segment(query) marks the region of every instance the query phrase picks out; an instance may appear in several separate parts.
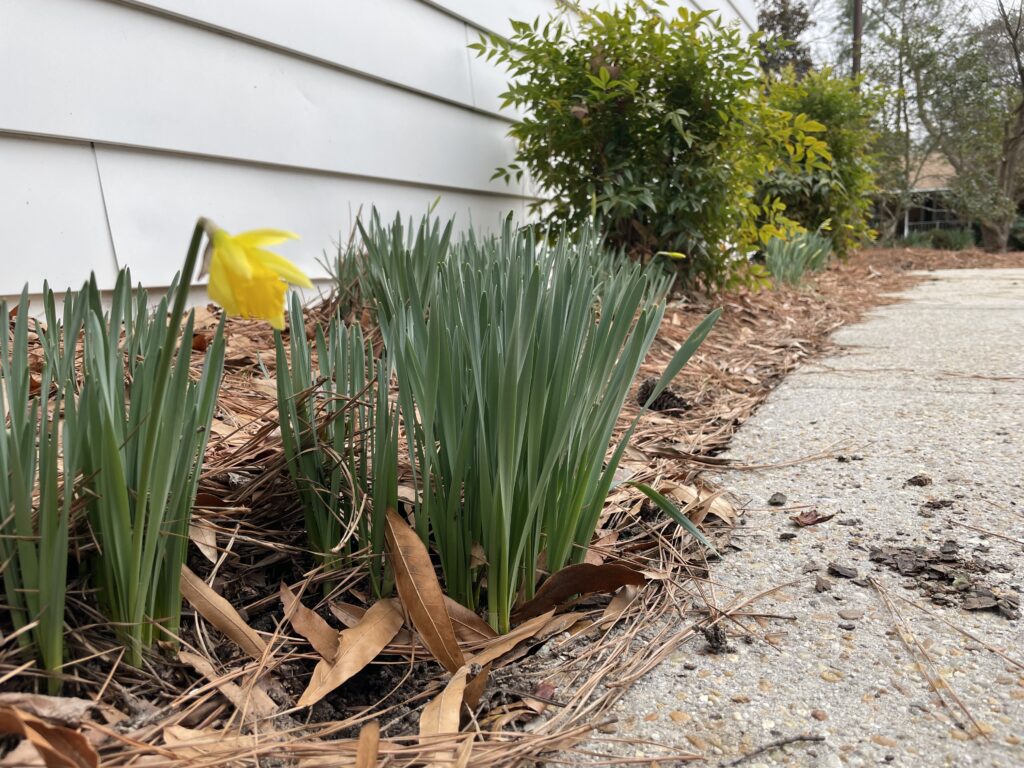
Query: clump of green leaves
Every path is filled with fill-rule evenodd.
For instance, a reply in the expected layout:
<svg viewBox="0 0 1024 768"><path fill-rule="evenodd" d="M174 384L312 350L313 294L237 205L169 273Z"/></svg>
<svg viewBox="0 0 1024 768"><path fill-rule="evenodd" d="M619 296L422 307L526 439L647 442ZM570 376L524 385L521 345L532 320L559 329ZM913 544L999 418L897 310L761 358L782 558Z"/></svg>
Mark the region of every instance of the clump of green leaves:
<svg viewBox="0 0 1024 768"><path fill-rule="evenodd" d="M785 206L785 215L812 232L826 225L835 251L842 256L862 242L875 236L869 226L872 192L876 190L873 149L875 135L870 125L881 102L879 95L847 78L837 76L827 69L798 76L791 67L767 77L767 101L773 108L797 115L805 115L822 129L815 135L828 145L830 164L811 167L781 164L767 176L760 188L761 199L781 201Z"/></svg>
<svg viewBox="0 0 1024 768"><path fill-rule="evenodd" d="M611 246L644 256L663 250L684 255L672 263L686 283L716 286L725 283L755 247L793 229L780 204L754 195L761 179L781 164L800 164L810 169L827 164L828 148L815 136L820 127L806 119L797 125L793 114L773 108L762 99L757 35L745 37L736 26L725 26L714 16L681 8L673 14L662 14L658 3L627 2L610 11L578 9L578 23L555 19L546 23L513 21L511 37L484 37L470 48L507 68L511 81L503 96L504 104L521 107L524 114L508 131L517 142L516 161L496 172L495 177L519 180L527 173L544 195L534 208L545 215L549 224L575 231L595 218Z"/></svg>
<svg viewBox="0 0 1024 768"><path fill-rule="evenodd" d="M774 279L789 285L799 285L808 271L820 271L826 267L832 252L832 244L829 238L815 233L804 232L794 234L788 239L773 238L766 246L764 252L766 266Z"/></svg>
<svg viewBox="0 0 1024 768"><path fill-rule="evenodd" d="M58 321L55 296L48 286L44 286L42 301L46 323L34 322L34 330L41 343L44 358L38 376L29 370L30 309L27 288L21 295L11 327L0 334L0 473L0 561L7 608L21 647L33 650L51 676L48 688L55 694L60 686L59 671L63 663L64 616L70 523L77 500L75 486L82 457L78 413L75 397L75 353L85 308L82 294L65 295L62 321ZM0 318L9 318L6 301L0 301Z"/></svg>
<svg viewBox="0 0 1024 768"><path fill-rule="evenodd" d="M280 333L275 334L277 362L277 390L282 438L289 471L300 495L311 546L329 571L359 550L368 549L371 583L378 594L387 593L383 563L384 517L387 509L397 507L398 422L388 396L389 371L386 363L374 358L372 345L365 339L359 325L348 326L335 314L326 330L318 325L314 332L316 367L304 331L303 311L298 297L292 294L290 312L289 359Z"/></svg>
<svg viewBox="0 0 1024 768"><path fill-rule="evenodd" d="M86 289L89 305L85 320L84 379L78 403L80 466L89 484L88 520L99 551L87 565L98 589L101 606L126 644L126 661L140 666L143 652L155 639L172 640L178 635L181 602L180 575L188 540L188 528L223 367L224 346L222 321L208 347L202 373L197 382L190 374L194 312L184 312L203 229L197 225L182 275L176 277L153 313L145 289L133 289L128 269L120 272L106 313L94 279Z"/></svg>
<svg viewBox="0 0 1024 768"><path fill-rule="evenodd" d="M974 247L976 243L973 230L969 228L958 228L954 229L939 229L931 231L931 247L942 250L951 250L955 251L966 250Z"/></svg>
<svg viewBox="0 0 1024 768"><path fill-rule="evenodd" d="M412 281L394 282L383 293L388 307L379 314L385 343L399 382L399 405L406 428L418 494L415 519L418 534L437 548L449 595L474 608L485 584L489 621L498 631L508 631L511 608L518 594L533 595L542 557L550 571L581 560L592 537L628 434L607 466L604 461L615 423L634 376L656 334L663 313L668 281L663 272L605 254L593 233L584 229L577 241L568 237L538 238L533 229L517 229L508 221L499 236L478 238L471 233L447 250L429 254L437 273L426 302ZM392 263L398 275L412 273L422 255L407 247L400 221L386 231L377 222L365 235L369 263ZM675 373L696 347L699 340L678 355ZM424 223L419 232L438 231Z"/></svg>

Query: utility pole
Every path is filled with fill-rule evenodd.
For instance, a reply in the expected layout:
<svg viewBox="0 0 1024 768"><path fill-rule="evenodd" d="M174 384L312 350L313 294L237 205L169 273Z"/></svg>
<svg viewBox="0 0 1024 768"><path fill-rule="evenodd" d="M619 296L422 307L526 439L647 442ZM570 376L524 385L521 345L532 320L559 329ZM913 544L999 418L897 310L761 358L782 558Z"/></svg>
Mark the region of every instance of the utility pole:
<svg viewBox="0 0 1024 768"><path fill-rule="evenodd" d="M857 78L861 70L861 50L863 27L863 0L853 0L853 30L852 53L852 77Z"/></svg>

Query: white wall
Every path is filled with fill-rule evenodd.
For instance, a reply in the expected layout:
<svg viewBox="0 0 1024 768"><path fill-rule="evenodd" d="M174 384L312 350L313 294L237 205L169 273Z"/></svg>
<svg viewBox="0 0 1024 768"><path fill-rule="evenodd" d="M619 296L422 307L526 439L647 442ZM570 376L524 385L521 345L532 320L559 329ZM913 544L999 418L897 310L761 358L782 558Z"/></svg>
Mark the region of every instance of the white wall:
<svg viewBox="0 0 1024 768"><path fill-rule="evenodd" d="M266 226L294 229L304 237L281 250L312 273L320 272L315 259L347 233L356 212L375 204L385 213L418 214L440 195L438 213L487 226L510 209L522 214L529 199L524 188L488 181L494 168L511 160L513 148L506 136L508 117L497 112L505 75L465 49L484 30L503 33L509 17L531 19L551 12L553 0L45 0L1 0L0 5L0 255L0 294L16 294L26 282L35 294L46 277L56 288L79 284L94 270L102 287L111 287L118 267L129 264L138 281L164 286L179 265L197 215L208 215L230 231ZM751 28L757 22L752 0L714 0L725 16ZM688 4L706 9L712 0L696 0Z"/></svg>

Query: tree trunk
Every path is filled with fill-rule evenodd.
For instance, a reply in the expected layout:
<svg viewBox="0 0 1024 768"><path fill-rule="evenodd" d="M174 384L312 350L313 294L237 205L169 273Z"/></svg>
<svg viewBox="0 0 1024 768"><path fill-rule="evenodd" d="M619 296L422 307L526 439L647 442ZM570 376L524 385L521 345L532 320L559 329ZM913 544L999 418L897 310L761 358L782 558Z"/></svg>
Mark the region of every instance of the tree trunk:
<svg viewBox="0 0 1024 768"><path fill-rule="evenodd" d="M993 252L1005 252L1007 248L1010 229L1010 221L1003 222L981 223L981 232L982 246L986 251Z"/></svg>

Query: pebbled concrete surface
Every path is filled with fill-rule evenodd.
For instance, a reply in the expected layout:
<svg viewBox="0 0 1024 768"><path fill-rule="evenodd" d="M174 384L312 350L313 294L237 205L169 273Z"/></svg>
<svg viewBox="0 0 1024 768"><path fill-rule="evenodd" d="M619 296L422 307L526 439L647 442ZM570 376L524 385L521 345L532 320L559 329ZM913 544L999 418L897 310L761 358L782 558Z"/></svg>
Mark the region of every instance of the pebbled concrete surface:
<svg viewBox="0 0 1024 768"><path fill-rule="evenodd" d="M587 745L613 764L672 765L639 740L661 741L676 750L702 753L705 765L726 766L771 742L799 735L825 737L772 749L739 762L747 768L774 766L1024 766L1024 622L993 613L934 604L915 578L870 561L871 547L920 545L934 551L950 540L960 558L985 560L995 570L963 577L1000 595L1019 595L1024 585L1024 270L954 270L931 273L928 281L905 293L903 302L875 310L866 321L835 334L841 353L809 364L788 378L739 432L727 455L745 464L771 464L831 450L840 455L773 469L727 472L715 477L747 513L734 539L737 548L711 569L718 606L796 579L794 585L758 601L753 611L774 615L722 620L734 651L714 654L704 639L693 640L633 688L617 706L613 742ZM921 672L921 651L910 651L897 630L898 621L868 577L887 591L906 626L930 657L929 670L944 695L944 705ZM789 517L809 508L835 518L817 525L798 528ZM857 581L827 573L833 561L858 571ZM782 508L767 505L776 491L788 497ZM1023 665L1016 667L984 646L996 647ZM907 485L915 474L928 477L930 485ZM953 701L954 694L967 708L984 734ZM918 602L930 615L898 599L898 595ZM827 591L816 591L819 576L832 584Z"/></svg>

